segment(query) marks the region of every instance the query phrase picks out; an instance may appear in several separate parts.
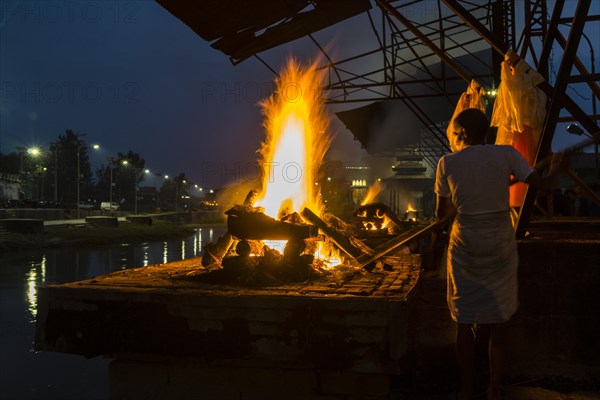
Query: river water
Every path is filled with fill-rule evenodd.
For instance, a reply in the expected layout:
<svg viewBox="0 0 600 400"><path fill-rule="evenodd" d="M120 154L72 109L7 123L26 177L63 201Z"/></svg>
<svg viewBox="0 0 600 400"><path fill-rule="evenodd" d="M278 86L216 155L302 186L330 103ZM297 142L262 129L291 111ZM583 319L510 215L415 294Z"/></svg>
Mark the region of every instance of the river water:
<svg viewBox="0 0 600 400"><path fill-rule="evenodd" d="M164 263L200 256L203 246L210 241L216 241L224 232L223 228L200 228L191 236L183 239L134 245L122 245L89 249L81 248L41 249L0 255L0 399L5 400L49 399L66 400L108 399L108 365L110 360L99 358L87 359L82 356L47 352L33 352L37 307L37 295L39 286L82 280L128 268Z"/></svg>

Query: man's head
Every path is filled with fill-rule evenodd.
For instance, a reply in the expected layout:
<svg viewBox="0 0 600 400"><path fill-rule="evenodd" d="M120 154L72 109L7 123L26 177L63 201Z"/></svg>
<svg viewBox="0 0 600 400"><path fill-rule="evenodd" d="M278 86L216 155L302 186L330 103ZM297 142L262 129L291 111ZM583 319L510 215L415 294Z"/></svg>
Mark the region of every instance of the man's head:
<svg viewBox="0 0 600 400"><path fill-rule="evenodd" d="M489 129L489 122L485 114L478 109L472 108L465 110L458 114L452 122L452 132L459 147L462 147L470 145L483 144Z"/></svg>

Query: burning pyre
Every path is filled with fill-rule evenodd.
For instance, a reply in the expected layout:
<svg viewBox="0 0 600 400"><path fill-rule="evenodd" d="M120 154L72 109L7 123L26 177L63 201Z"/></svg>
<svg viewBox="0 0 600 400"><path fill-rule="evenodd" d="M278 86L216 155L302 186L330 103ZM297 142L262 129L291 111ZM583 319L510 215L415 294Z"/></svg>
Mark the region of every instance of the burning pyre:
<svg viewBox="0 0 600 400"><path fill-rule="evenodd" d="M279 280L303 280L326 273L334 268L360 269L362 260L373 256L373 250L361 240L356 228L325 211L317 183L317 173L332 139L327 131L328 119L325 114L321 86L324 73L316 68L316 64L304 68L291 60L276 82L276 93L262 103L266 138L258 152L262 175L261 188L250 191L243 204L236 205L227 211L227 233L216 243L208 243L202 263L220 277L235 279L248 272L260 277L273 276ZM377 203L373 205L363 205L356 215L364 224L357 228L360 233L370 230L371 224L383 233L384 224L397 219L385 205Z"/></svg>

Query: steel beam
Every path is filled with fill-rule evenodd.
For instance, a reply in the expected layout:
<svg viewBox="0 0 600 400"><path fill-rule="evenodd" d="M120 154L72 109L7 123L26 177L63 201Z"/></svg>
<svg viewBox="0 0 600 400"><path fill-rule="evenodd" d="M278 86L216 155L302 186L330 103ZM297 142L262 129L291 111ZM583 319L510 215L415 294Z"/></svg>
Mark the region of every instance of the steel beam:
<svg viewBox="0 0 600 400"><path fill-rule="evenodd" d="M546 157L550 150L553 134L557 125L560 111L563 106L562 100L565 96L565 91L568 84L567 80L573 67L576 54L582 35L585 24L586 17L592 0L579 0L561 63L557 74L556 83L550 101L543 130L540 139L534 163ZM525 198L519 213L519 219L517 225L517 235L522 236L534 205L536 194L536 190L527 187Z"/></svg>
<svg viewBox="0 0 600 400"><path fill-rule="evenodd" d="M547 79L548 77L548 62L551 50L555 39L558 33L558 23L555 22L562 15L562 11L564 6L564 0L557 0L554 7L549 28L546 36L543 41L543 46L542 51L540 55L540 61L537 67L538 72L543 75Z"/></svg>
<svg viewBox="0 0 600 400"><path fill-rule="evenodd" d="M454 61L449 55L442 50L413 24L385 0L376 0L376 3L384 10L393 16L428 47L462 78L468 83L472 80L471 75L464 71L459 64Z"/></svg>
<svg viewBox="0 0 600 400"><path fill-rule="evenodd" d="M450 9L475 31L479 33L495 50L503 54L507 53L509 49L506 45L491 32L455 0L442 0ZM598 126L589 117L586 112L581 109L567 94L563 94L563 105L581 124L588 132L594 132L598 130ZM549 96L552 96L554 88L547 82L543 82L537 86Z"/></svg>
<svg viewBox="0 0 600 400"><path fill-rule="evenodd" d="M587 82L594 95L598 98L600 98L600 87L597 82L598 78L597 73L596 76L591 76L586 80L580 82ZM582 76L590 75L590 73L585 66L578 56L576 56L574 61L574 65ZM564 50L567 41L560 31L557 31L556 39L563 49Z"/></svg>

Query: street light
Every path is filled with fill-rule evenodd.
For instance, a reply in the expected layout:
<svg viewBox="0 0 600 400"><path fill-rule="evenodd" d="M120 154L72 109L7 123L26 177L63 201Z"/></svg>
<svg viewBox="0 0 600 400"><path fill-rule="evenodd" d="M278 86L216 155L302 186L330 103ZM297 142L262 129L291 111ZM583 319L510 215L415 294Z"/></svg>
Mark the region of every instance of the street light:
<svg viewBox="0 0 600 400"><path fill-rule="evenodd" d="M138 177L138 173L142 171L142 169L134 166L133 168L134 172L134 214L138 215L138 183L137 181ZM145 174L149 174L151 170L147 169L143 169Z"/></svg>
<svg viewBox="0 0 600 400"><path fill-rule="evenodd" d="M581 136L582 135L586 134L585 133L577 124L569 124L566 129L569 133ZM591 138L591 135L587 135L590 136Z"/></svg>
<svg viewBox="0 0 600 400"><path fill-rule="evenodd" d="M131 167L133 171L134 185L134 214L138 215L138 204L137 206L138 200L138 181L137 183L138 177L138 173L142 171L142 169L137 167L136 167L132 162ZM122 163L124 165L128 165L130 164L128 160L123 160ZM147 169L143 171L146 173L151 172Z"/></svg>
<svg viewBox="0 0 600 400"><path fill-rule="evenodd" d="M79 138L83 136L87 136L87 134L85 133L78 133L74 135L77 139L77 194L77 217L79 220L80 216L80 181L81 177L80 166L80 153L81 145L83 141L79 139Z"/></svg>
<svg viewBox="0 0 600 400"><path fill-rule="evenodd" d="M113 172L115 157L108 156L107 159L109 163L110 173L109 192L109 205L110 203L109 209L113 208L112 207L112 203L113 183Z"/></svg>
<svg viewBox="0 0 600 400"><path fill-rule="evenodd" d="M138 196L137 189L137 178L136 180L136 191L135 196L136 194L135 212L137 215L137 202ZM152 172L148 169L144 169L144 174L148 175L149 174ZM144 176L144 182L146 178Z"/></svg>
<svg viewBox="0 0 600 400"><path fill-rule="evenodd" d="M110 178L109 197L110 208L112 211L113 195L113 175L114 163L117 159L111 156L106 158L109 162L110 170ZM123 165L128 165L128 161L126 160L122 160L121 163Z"/></svg>
<svg viewBox="0 0 600 400"><path fill-rule="evenodd" d="M19 153L20 159L20 175L21 189L23 193L24 198L32 199L35 197L39 200L39 181L36 187L36 194L34 197L34 191L32 186L33 180L30 173L28 173L29 177L26 178L24 167L24 157L25 153L32 158L36 158L42 154L42 150L38 147L34 146L33 147L17 146L16 148Z"/></svg>
<svg viewBox="0 0 600 400"><path fill-rule="evenodd" d="M162 173L156 172L154 174L154 183L156 202L156 208L158 211L159 205L159 195L157 186L156 182L156 178L158 177L162 177L163 175Z"/></svg>
<svg viewBox="0 0 600 400"><path fill-rule="evenodd" d="M134 166L133 168L134 172L134 214L137 215L138 213L137 206L138 192L137 194L138 188L138 184L137 180L138 174L139 169Z"/></svg>
<svg viewBox="0 0 600 400"><path fill-rule="evenodd" d="M35 178L35 200L40 200L40 184L39 180L40 174L40 166L36 163L34 170ZM28 155L34 159L36 159L42 155L43 151L41 148L34 146L27 149ZM44 198L43 194L44 190L43 185L44 180L42 175L42 186L41 190L42 194L42 199ZM34 192L32 188L30 192L32 198L34 197L33 194ZM44 166L42 172L46 170Z"/></svg>
<svg viewBox="0 0 600 400"><path fill-rule="evenodd" d="M54 184L53 199L55 208L57 206L58 198L58 188L57 184L58 180L58 175L57 171L58 159L57 155L58 153L58 144L57 142L54 142L50 143L50 149L53 151L54 155Z"/></svg>

